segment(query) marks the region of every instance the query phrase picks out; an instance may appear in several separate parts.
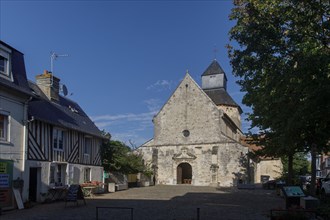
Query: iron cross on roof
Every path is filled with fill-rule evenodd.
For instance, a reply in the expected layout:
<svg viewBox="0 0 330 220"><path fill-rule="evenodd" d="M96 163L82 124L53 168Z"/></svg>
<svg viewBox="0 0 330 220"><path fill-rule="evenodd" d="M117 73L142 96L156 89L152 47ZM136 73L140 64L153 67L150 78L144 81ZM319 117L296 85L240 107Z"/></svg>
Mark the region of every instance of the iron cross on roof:
<svg viewBox="0 0 330 220"><path fill-rule="evenodd" d="M214 45L214 50L213 48L214 56L214 60L216 60L217 56L217 54L218 50L216 45Z"/></svg>

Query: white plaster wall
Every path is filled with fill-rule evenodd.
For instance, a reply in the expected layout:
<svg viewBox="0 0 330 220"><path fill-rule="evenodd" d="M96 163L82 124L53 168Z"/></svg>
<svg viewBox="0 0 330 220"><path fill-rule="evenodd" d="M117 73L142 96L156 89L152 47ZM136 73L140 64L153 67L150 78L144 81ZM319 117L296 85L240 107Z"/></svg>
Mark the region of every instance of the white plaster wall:
<svg viewBox="0 0 330 220"><path fill-rule="evenodd" d="M43 193L47 193L49 188L49 182L50 162L39 161L35 161L27 160L26 163L24 175L24 187L23 191L22 196L23 201L27 201L29 196L29 182L30 168L38 168L40 172L40 175L38 175L37 192L37 201L42 202L45 198L40 195Z"/></svg>
<svg viewBox="0 0 330 220"><path fill-rule="evenodd" d="M202 77L202 88L205 89L210 89L222 87L226 86L225 74L216 74L215 75L211 75L205 76Z"/></svg>
<svg viewBox="0 0 330 220"><path fill-rule="evenodd" d="M91 181L96 181L103 182L103 167L97 166L93 166L77 164L72 164L72 166L80 171L79 180L79 182L72 182L75 184L79 184L84 182L84 169L86 168L90 168L91 170Z"/></svg>
<svg viewBox="0 0 330 220"><path fill-rule="evenodd" d="M9 93L5 93L1 88L0 95L0 111L4 113L9 115L9 142L0 141L0 159L8 160L12 160L14 163L13 175L13 179L22 178L22 172L24 168L24 159L25 154L24 149L25 142L24 131L25 128L24 123L25 118L26 120L25 101L27 101L17 95L17 97Z"/></svg>
<svg viewBox="0 0 330 220"><path fill-rule="evenodd" d="M84 182L84 168L91 168L91 181L98 181L103 182L103 167L97 166L90 166L78 164L71 164L67 163L66 166L65 177L66 175L65 182L66 185L75 184L80 184ZM24 172L24 177L27 181L29 178L29 172L30 168L40 168L41 173L40 178L38 181L38 191L37 193L39 202L41 202L46 198L41 196L41 193L47 193L49 188L49 183L50 167L53 162L43 161L34 161L28 160L26 166L26 172ZM24 188L22 198L25 202L28 198L29 181L24 182ZM70 171L69 166L72 166L75 171L76 176L78 173L78 179L74 182L70 177Z"/></svg>

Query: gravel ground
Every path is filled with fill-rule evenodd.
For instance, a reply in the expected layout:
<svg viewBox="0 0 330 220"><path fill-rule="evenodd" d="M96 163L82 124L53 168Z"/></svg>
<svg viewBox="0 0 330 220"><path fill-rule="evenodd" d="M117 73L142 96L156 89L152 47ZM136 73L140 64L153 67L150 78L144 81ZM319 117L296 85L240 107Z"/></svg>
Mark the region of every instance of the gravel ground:
<svg viewBox="0 0 330 220"><path fill-rule="evenodd" d="M76 203L68 202L65 208L65 202L56 202L48 204L37 204L30 209L6 211L0 217L1 220L27 219L40 220L76 220L85 219L91 220L96 219L96 207L124 207L133 208L133 220L194 220L198 219L197 209L199 209L199 220L238 219L245 219L258 220L269 219L270 209L284 208L284 199L276 195L275 191L257 188L253 190L239 190L235 188L225 188L203 187L184 185L168 186L160 185L158 186L132 188L128 190L110 193L96 195L92 198L86 198L86 206L80 199L77 207ZM120 220L131 219L131 211L128 209L106 209L100 208L98 214L98 219L107 219Z"/></svg>

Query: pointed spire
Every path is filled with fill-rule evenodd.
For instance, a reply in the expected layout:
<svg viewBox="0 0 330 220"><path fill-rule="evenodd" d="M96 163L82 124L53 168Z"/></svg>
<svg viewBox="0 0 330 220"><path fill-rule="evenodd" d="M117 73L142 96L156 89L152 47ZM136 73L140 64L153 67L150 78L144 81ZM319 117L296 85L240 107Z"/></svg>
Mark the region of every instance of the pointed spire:
<svg viewBox="0 0 330 220"><path fill-rule="evenodd" d="M202 75L203 76L213 75L218 74L225 74L225 73L217 61L218 60L213 60L212 62L204 72Z"/></svg>

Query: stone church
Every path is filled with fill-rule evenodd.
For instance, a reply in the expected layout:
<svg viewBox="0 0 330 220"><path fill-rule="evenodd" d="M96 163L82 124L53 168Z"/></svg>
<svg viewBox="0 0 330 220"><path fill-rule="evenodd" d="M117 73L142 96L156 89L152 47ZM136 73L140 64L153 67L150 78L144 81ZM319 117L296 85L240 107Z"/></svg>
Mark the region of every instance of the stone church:
<svg viewBox="0 0 330 220"><path fill-rule="evenodd" d="M153 119L154 127L154 138L142 145L138 150L142 152L145 163L151 166L154 173L155 184L166 184L170 185L183 184L189 184L203 186L232 186L237 184L240 179L245 179L246 170L243 162L249 148L241 144L240 140L242 136L240 115L242 114L242 110L238 104L231 98L227 91L227 78L225 73L217 61L215 59L205 71L202 75L202 88L197 84L187 72L186 75L169 99Z"/></svg>

